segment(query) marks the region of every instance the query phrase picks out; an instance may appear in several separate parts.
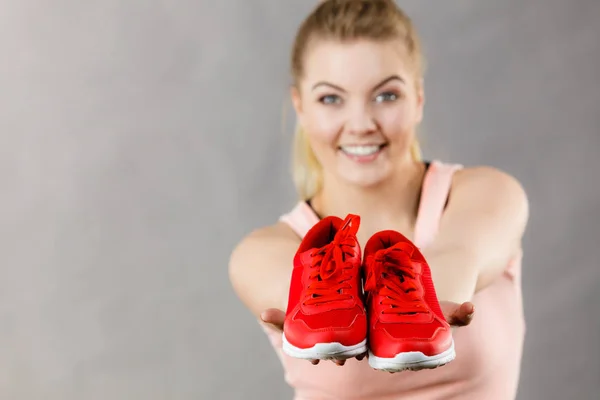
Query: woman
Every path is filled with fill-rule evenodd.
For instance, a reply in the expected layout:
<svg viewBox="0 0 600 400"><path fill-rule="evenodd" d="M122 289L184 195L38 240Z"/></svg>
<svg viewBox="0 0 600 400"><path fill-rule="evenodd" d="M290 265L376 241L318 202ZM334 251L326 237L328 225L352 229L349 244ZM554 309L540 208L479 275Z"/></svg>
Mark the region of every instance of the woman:
<svg viewBox="0 0 600 400"><path fill-rule="evenodd" d="M263 324L284 366L287 382L295 389L296 399L511 399L516 396L524 331L520 283L521 240L528 217L528 204L522 186L512 177L491 167L466 168L437 161L425 162L421 159L416 133L423 114L423 60L418 39L410 20L391 0L329 0L321 3L300 27L292 52L293 83L291 93L299 127L296 134L294 168L296 185L302 201L276 224L254 231L235 248L230 261L230 280L239 297ZM343 362L309 362L291 358L281 352L281 335L287 301L293 257L304 235L320 218L332 215L343 217L350 213L360 215L361 223L358 239L362 247L375 232L392 228L410 238L421 248L431 268L436 290L446 317L452 326L464 326L453 331L457 359L438 369L391 374L373 370L362 356ZM471 322L475 308L478 314Z"/></svg>

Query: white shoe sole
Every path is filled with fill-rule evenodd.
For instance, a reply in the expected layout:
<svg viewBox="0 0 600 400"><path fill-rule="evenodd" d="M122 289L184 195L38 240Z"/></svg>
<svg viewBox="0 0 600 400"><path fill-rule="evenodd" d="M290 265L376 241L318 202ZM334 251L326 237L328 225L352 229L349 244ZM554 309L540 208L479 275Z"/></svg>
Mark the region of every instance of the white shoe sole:
<svg viewBox="0 0 600 400"><path fill-rule="evenodd" d="M318 343L309 348L298 348L290 344L286 339L284 333L282 336L282 349L285 354L295 358L311 360L311 359L326 360L343 360L355 357L359 355L367 352L367 341L366 339L355 345L349 346L345 346L337 342L327 343Z"/></svg>
<svg viewBox="0 0 600 400"><path fill-rule="evenodd" d="M433 369L447 364L455 359L455 353L454 342L452 341L451 347L442 353L432 356L427 356L420 352L409 352L401 353L392 358L383 358L374 356L370 351L368 361L370 366L375 369L391 372L398 372L406 370L412 370Z"/></svg>

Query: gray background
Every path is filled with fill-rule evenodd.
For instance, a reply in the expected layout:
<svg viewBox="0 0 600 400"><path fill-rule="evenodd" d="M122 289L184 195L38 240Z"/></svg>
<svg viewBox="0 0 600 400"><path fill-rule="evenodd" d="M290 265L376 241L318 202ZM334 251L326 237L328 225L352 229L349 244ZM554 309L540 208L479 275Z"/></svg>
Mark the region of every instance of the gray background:
<svg viewBox="0 0 600 400"><path fill-rule="evenodd" d="M315 1L255 0L251 1L131 0L52 1L0 0L0 354L0 399L118 400L185 399L290 399L277 359L255 321L234 296L227 279L228 253L237 241L252 228L272 222L295 202L288 164L293 115L287 99L288 55L294 31ZM528 190L532 214L525 241L524 290L528 327L519 399L594 399L600 389L599 238L600 63L600 2L596 0L532 0L424 2L413 0L401 2L420 27L430 63L424 136L426 158L498 166L517 176ZM288 110L286 124L282 125L283 106Z"/></svg>

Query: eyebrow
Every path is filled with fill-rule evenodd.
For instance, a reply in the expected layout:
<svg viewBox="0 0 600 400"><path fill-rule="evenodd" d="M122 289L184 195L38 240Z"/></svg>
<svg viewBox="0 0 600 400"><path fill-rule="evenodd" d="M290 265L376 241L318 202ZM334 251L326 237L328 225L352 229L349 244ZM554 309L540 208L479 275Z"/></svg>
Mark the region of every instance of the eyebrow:
<svg viewBox="0 0 600 400"><path fill-rule="evenodd" d="M381 87L389 82L394 80L398 80L402 82L403 83L405 83L404 79L397 75L393 75L378 83L371 91L375 91ZM339 86L329 83L330 82L321 81L312 86L312 90L314 90L318 87L323 86L327 86L337 90L341 92L346 93L344 89Z"/></svg>

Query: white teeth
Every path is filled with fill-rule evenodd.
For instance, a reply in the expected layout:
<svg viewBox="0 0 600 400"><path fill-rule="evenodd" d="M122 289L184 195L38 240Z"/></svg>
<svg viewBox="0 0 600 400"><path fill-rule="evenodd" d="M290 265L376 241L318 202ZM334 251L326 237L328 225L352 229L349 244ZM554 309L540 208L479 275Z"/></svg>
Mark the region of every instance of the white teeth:
<svg viewBox="0 0 600 400"><path fill-rule="evenodd" d="M370 146L342 146L341 149L348 154L358 156L365 156L372 155L378 152L381 146L377 145L374 145Z"/></svg>

